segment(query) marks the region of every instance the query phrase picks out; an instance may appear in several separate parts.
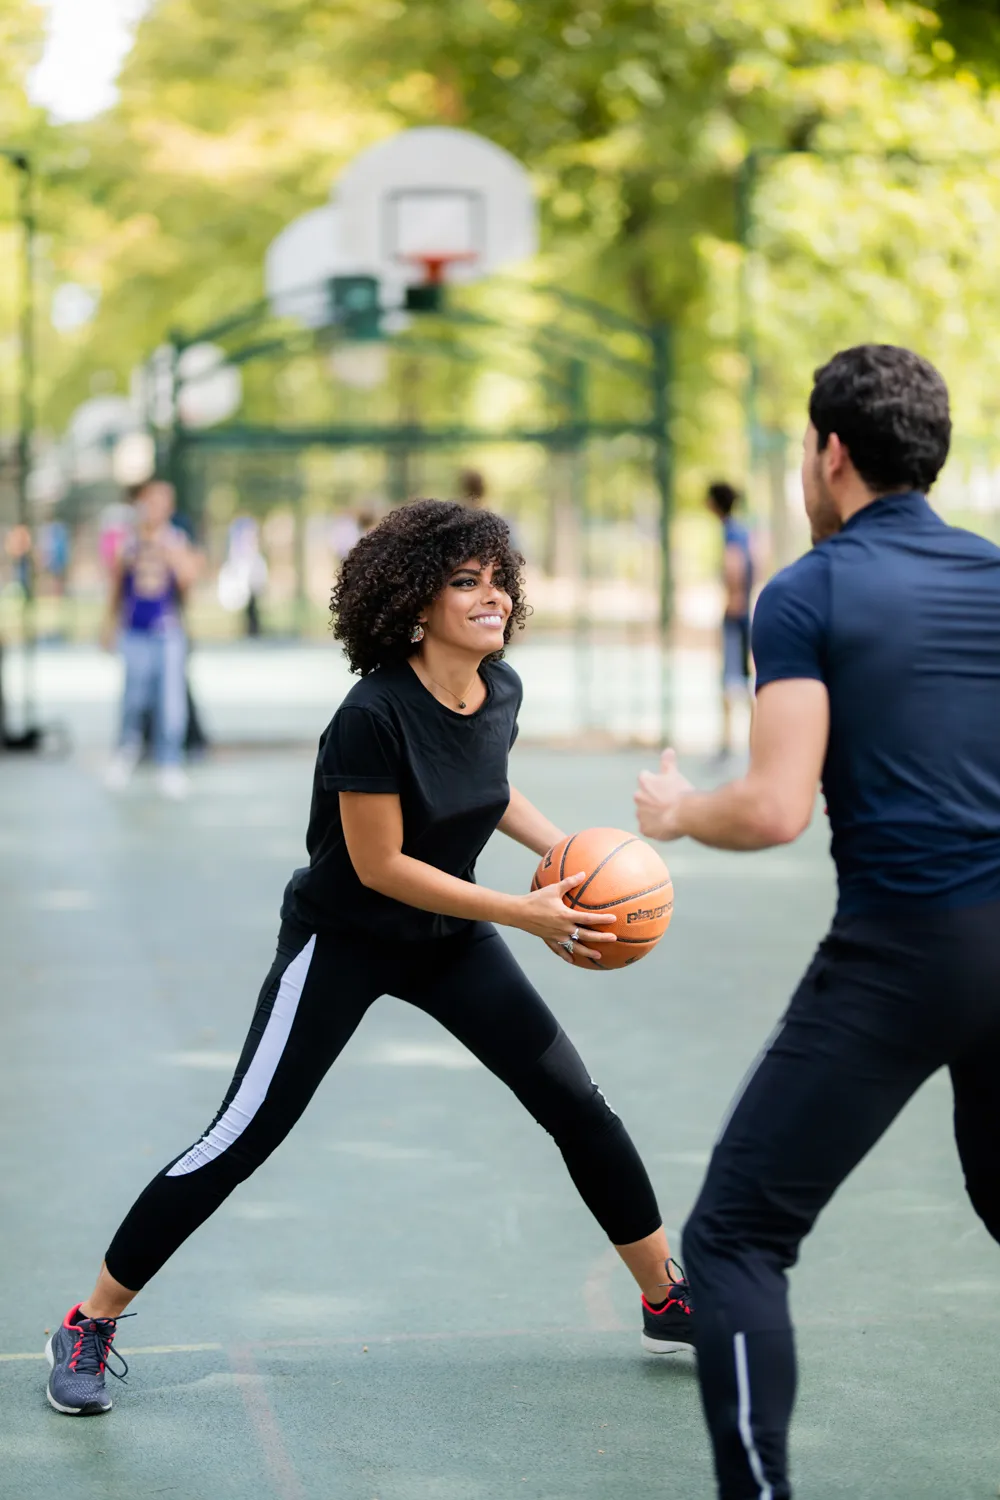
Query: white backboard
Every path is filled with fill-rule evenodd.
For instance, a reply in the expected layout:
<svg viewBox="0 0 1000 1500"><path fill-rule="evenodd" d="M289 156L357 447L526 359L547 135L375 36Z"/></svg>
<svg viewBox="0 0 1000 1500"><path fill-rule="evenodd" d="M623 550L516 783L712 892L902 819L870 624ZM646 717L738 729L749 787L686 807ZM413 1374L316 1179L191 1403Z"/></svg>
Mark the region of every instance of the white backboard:
<svg viewBox="0 0 1000 1500"><path fill-rule="evenodd" d="M226 363L224 351L211 343L198 343L184 349L177 362L177 403L179 420L186 426L200 429L216 425L234 414L242 402L242 379L239 369Z"/></svg>
<svg viewBox="0 0 1000 1500"><path fill-rule="evenodd" d="M321 327L328 319L328 302L323 283L344 270L340 241L339 213L335 205L325 204L304 214L290 223L271 243L265 255L265 292L276 316L293 318L309 327Z"/></svg>
<svg viewBox="0 0 1000 1500"><path fill-rule="evenodd" d="M420 283L425 277L416 261L438 259L447 264L446 280L473 281L534 254L537 249L537 213L530 180L524 167L506 151L477 134L445 127L425 127L406 131L363 152L345 171L334 188L340 216L340 245L345 258L390 284Z"/></svg>

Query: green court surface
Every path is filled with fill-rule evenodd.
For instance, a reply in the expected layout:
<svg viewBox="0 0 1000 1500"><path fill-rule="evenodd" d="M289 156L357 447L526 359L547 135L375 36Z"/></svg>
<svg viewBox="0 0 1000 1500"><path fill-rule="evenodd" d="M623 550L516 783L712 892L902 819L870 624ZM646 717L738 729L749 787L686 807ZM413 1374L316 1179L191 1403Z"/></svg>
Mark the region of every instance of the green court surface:
<svg viewBox="0 0 1000 1500"><path fill-rule="evenodd" d="M281 888L301 853L312 766L306 752L265 753L221 758L196 769L194 795L180 808L159 803L140 783L118 801L102 789L96 763L0 760L0 871L3 880L0 1081L0 1497L37 1500L217 1500L710 1500L713 1490L692 1357L648 1358L639 1349L636 1295L574 1193L552 1144L497 1083L424 1017L391 1000L377 1005L287 1144L168 1265L119 1334L133 1371L108 1419L60 1418L44 1402L43 1332L86 1292L114 1225L151 1173L200 1134L216 1109L272 952ZM793 1279L803 1372L792 1450L800 1500L990 1500L1000 1484L1000 1257L966 1203L950 1133L947 1080L938 1077L916 1100L824 1216ZM832 883L820 818L799 846L756 857L719 855L684 844L666 852L676 880L676 919L660 950L637 968L611 977L575 972L519 933L511 940L645 1154L676 1240L728 1101L778 1015L832 909ZM513 778L562 825L631 824L631 790L642 756L583 756L525 747L514 754ZM499 838L481 862L484 881L524 889L533 859Z"/></svg>

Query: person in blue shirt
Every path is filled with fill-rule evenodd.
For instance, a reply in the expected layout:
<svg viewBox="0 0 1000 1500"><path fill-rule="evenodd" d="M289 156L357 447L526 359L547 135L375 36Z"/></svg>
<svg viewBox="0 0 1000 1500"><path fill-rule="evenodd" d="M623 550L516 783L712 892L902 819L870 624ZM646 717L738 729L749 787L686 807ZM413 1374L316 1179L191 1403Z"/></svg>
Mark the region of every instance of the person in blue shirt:
<svg viewBox="0 0 1000 1500"><path fill-rule="evenodd" d="M721 522L723 535L722 580L725 596L722 630L721 734L719 759L724 760L734 750L732 728L734 706L748 701L750 689L751 592L753 585L753 564L749 530L745 525L732 514L740 499L738 491L729 483L718 481L710 485L707 492L707 508Z"/></svg>
<svg viewBox="0 0 1000 1500"><path fill-rule="evenodd" d="M685 1262L699 1319L699 1374L722 1500L786 1500L791 1495L786 1452L796 1373L785 1276L819 1213L921 1085L943 1066L951 1070L958 1149L971 1202L994 1239L1000 1240L1000 568L1000 549L983 538L945 524L925 499L948 454L951 427L946 383L930 363L904 348L868 344L841 352L815 373L801 478L815 548L771 580L759 598L752 627L757 696L748 773L711 793L695 792L666 751L658 774L643 773L636 799L642 832L663 840L687 836L719 849L752 850L790 842L810 823L820 780L829 816L840 893L833 923L727 1120L684 1235Z"/></svg>

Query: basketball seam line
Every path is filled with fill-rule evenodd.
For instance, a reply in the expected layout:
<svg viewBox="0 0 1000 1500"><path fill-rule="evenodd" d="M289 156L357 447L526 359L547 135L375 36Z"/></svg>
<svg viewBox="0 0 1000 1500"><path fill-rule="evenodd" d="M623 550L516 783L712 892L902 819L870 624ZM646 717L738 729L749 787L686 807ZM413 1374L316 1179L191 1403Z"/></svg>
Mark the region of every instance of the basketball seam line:
<svg viewBox="0 0 1000 1500"><path fill-rule="evenodd" d="M673 885L669 879L655 886L606 903L600 904L583 903L578 900L574 901L574 906L580 909L596 911L627 903L632 900L637 900Z"/></svg>
<svg viewBox="0 0 1000 1500"><path fill-rule="evenodd" d="M619 851L634 842L640 842L636 836L630 836L617 846L599 863L580 887L577 895L570 895L571 906L579 906L579 899L600 872Z"/></svg>
<svg viewBox="0 0 1000 1500"><path fill-rule="evenodd" d="M578 835L572 835L566 843L560 863L559 877L560 881L565 878L565 870L566 862L569 851Z"/></svg>

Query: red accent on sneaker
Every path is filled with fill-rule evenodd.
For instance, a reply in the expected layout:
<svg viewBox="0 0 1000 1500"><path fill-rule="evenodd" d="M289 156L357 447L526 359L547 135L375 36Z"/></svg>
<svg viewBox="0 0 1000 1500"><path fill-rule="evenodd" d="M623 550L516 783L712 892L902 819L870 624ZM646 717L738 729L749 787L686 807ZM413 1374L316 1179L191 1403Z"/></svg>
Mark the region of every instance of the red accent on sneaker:
<svg viewBox="0 0 1000 1500"><path fill-rule="evenodd" d="M691 1315L691 1307L680 1298L673 1296L671 1288L665 1303L659 1307L655 1307L649 1303L644 1293L641 1297L643 1307L654 1316L661 1315L673 1307L678 1307L687 1315Z"/></svg>
<svg viewBox="0 0 1000 1500"><path fill-rule="evenodd" d="M75 1372L77 1367L77 1362L81 1351L84 1333L82 1323L74 1321L79 1313L82 1304L78 1304L69 1310L65 1317L63 1327L79 1331L68 1365L69 1369ZM105 1362L100 1361L98 1374L103 1374L106 1367ZM84 1317L83 1322L91 1322L98 1321ZM110 1339L114 1338L116 1332L112 1332Z"/></svg>

